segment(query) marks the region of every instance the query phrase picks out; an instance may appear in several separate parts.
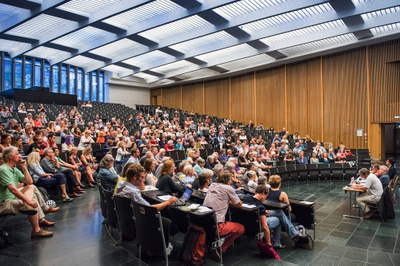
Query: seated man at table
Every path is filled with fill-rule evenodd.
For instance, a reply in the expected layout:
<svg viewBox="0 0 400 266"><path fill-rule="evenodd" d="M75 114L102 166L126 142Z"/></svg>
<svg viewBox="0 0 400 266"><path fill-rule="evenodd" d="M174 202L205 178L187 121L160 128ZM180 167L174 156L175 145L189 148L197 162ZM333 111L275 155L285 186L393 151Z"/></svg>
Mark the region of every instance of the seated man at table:
<svg viewBox="0 0 400 266"><path fill-rule="evenodd" d="M233 222L225 221L225 218L229 205L230 204L236 207L241 207L242 203L232 187L230 185L232 174L228 171L225 170L218 176L216 182L211 184L208 191L204 201L203 205L213 208L216 214L216 218L218 225L218 231L221 236L231 235L227 237L222 245L222 252L224 253L233 242L237 238L243 234L245 230L242 224ZM211 254L213 260L219 260L219 255L215 249L213 254Z"/></svg>
<svg viewBox="0 0 400 266"><path fill-rule="evenodd" d="M382 188L384 189L388 186L390 182L390 178L388 174L389 168L385 165L380 165L377 173L376 174L379 179L380 180L382 184Z"/></svg>
<svg viewBox="0 0 400 266"><path fill-rule="evenodd" d="M370 174L369 170L365 168L359 169L359 174L361 178L366 180L365 185L353 185L352 188L357 189L364 191L361 195L357 197L357 203L364 211L364 219L369 219L373 218L374 214L375 213L371 212L368 206L369 203L379 203L383 190L382 184L375 174Z"/></svg>
<svg viewBox="0 0 400 266"><path fill-rule="evenodd" d="M266 186L258 185L255 190L255 195L248 194L244 197L243 202L248 204L257 206L259 210L261 227L262 227L264 234L264 238L266 239L266 243L271 246L271 245L275 248L280 248L285 247L280 244L280 240L281 226L279 219L276 217L271 217L269 211L265 209L265 206L261 203L266 200L269 190ZM270 228L273 229L272 244L271 243L271 239Z"/></svg>

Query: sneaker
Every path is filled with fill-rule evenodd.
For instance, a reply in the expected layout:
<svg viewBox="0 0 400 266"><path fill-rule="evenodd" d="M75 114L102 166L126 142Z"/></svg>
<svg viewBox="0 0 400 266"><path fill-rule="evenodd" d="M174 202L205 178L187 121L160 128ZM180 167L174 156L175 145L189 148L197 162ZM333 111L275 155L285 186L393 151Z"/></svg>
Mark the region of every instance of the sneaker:
<svg viewBox="0 0 400 266"><path fill-rule="evenodd" d="M31 234L31 238L34 239L34 238L49 237L53 236L53 232L48 231L41 229L39 230L41 231L36 232L32 232Z"/></svg>
<svg viewBox="0 0 400 266"><path fill-rule="evenodd" d="M25 203L24 206L22 206L19 210L20 213L22 214L31 215L35 215L37 214L37 210L36 210L31 206L29 204Z"/></svg>
<svg viewBox="0 0 400 266"><path fill-rule="evenodd" d="M169 242L167 249L166 247L166 253L168 257L171 253L173 249L173 245L170 243Z"/></svg>
<svg viewBox="0 0 400 266"><path fill-rule="evenodd" d="M72 199L67 195L66 195L62 197L62 199L64 203L68 203L73 201L73 199Z"/></svg>

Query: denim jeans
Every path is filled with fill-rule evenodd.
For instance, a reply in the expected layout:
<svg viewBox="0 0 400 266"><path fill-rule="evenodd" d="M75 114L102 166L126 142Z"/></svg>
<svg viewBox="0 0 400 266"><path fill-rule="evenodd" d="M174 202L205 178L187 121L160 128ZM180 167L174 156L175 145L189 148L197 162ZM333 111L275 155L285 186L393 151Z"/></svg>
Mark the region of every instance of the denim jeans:
<svg viewBox="0 0 400 266"><path fill-rule="evenodd" d="M282 227L280 221L277 217L267 217L267 223L270 230L271 238L271 245L275 247L280 245L280 239L281 229Z"/></svg>
<svg viewBox="0 0 400 266"><path fill-rule="evenodd" d="M290 238L291 238L295 237L298 233L298 232L293 225L289 219L282 210L270 210L270 217L277 217L285 230L288 234Z"/></svg>

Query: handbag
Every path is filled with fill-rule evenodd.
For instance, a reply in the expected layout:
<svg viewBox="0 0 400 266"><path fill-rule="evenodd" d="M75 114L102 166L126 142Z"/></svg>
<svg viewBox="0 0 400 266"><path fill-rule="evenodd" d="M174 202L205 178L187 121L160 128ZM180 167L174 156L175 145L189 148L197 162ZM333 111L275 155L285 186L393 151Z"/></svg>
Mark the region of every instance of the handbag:
<svg viewBox="0 0 400 266"><path fill-rule="evenodd" d="M263 239L256 239L256 243L259 250L262 255L267 257L270 258L274 258L278 260L280 260L280 256L277 254L272 245L268 245L265 240L265 238L261 238Z"/></svg>
<svg viewBox="0 0 400 266"><path fill-rule="evenodd" d="M306 238L301 238L296 241L295 244L296 247L301 248L307 250L312 250L314 246L314 242L310 235L306 234Z"/></svg>

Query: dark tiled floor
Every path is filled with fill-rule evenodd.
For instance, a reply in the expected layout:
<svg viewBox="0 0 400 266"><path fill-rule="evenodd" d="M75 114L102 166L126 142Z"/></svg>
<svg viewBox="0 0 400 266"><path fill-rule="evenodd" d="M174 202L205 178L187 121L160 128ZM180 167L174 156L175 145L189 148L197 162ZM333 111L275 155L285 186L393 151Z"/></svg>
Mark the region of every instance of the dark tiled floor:
<svg viewBox="0 0 400 266"><path fill-rule="evenodd" d="M278 261L261 257L252 238L241 237L224 257L224 265L230 265L349 265L353 266L362 265L400 265L400 231L400 204L395 205L395 209L397 218L383 223L378 219L360 221L346 218L342 215L348 213L348 195L342 191L342 183L333 183L323 182L308 184L292 184L283 188L292 198L300 198L315 201L317 226L315 246L313 250L309 251L289 247L277 251L282 260ZM161 258L143 258L145 263L141 263L137 257L137 249L134 242L126 242L121 246L114 246L114 242L102 224L103 219L100 212L97 189L89 189L86 195L70 204L64 204L60 203L61 209L58 213L48 215L48 219L56 222L56 226L52 229L55 233L52 238L34 240L30 240L30 227L25 216L19 215L13 218L7 223L6 227L14 244L0 251L0 253L15 253L21 255L17 258L0 255L0 266L13 265L122 265L162 265ZM177 248L170 257L170 265L181 265L176 256ZM287 245L291 245L288 238L283 232L282 242ZM207 265L216 265L218 264L204 257ZM181 233L174 239L180 243L184 237ZM396 198L400 198L400 191ZM114 232L116 238L118 233Z"/></svg>

